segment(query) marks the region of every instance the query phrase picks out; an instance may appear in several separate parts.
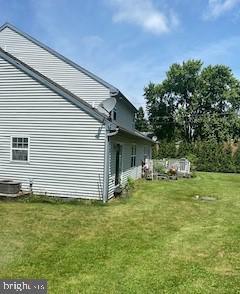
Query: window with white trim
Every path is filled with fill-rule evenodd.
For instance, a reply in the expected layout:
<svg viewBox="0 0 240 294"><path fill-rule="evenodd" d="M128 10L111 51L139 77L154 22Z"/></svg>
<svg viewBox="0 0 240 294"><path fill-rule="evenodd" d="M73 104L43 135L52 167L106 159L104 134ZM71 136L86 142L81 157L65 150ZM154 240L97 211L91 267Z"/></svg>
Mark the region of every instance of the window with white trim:
<svg viewBox="0 0 240 294"><path fill-rule="evenodd" d="M12 137L11 140L11 160L14 161L19 161L28 162L29 160L29 138L27 137Z"/></svg>
<svg viewBox="0 0 240 294"><path fill-rule="evenodd" d="M136 165L136 146L134 143L131 148L131 167L135 167Z"/></svg>

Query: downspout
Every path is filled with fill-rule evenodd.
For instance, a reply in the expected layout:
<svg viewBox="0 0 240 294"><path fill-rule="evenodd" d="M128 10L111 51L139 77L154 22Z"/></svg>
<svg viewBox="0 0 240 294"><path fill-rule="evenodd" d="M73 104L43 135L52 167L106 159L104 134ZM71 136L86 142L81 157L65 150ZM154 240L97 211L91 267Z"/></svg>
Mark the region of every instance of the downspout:
<svg viewBox="0 0 240 294"><path fill-rule="evenodd" d="M116 135L119 131L118 127L115 131L111 132L110 128L110 124L107 125L106 126L105 143L104 161L104 175L103 192L103 203L106 203L108 200L109 180L109 137Z"/></svg>

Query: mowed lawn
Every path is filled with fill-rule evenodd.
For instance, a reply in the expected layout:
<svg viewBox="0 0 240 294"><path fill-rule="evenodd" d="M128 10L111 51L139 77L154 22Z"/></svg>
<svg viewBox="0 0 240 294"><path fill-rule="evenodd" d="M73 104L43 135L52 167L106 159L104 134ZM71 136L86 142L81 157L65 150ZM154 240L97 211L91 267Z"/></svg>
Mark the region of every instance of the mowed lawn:
<svg viewBox="0 0 240 294"><path fill-rule="evenodd" d="M138 182L135 191L128 197L111 201L107 205L84 203L49 203L14 201L0 201L0 278L39 278L48 280L49 293L209 293L240 293L240 175L205 173L199 173L196 178L165 182ZM205 202L192 199L194 195L218 197L217 201Z"/></svg>

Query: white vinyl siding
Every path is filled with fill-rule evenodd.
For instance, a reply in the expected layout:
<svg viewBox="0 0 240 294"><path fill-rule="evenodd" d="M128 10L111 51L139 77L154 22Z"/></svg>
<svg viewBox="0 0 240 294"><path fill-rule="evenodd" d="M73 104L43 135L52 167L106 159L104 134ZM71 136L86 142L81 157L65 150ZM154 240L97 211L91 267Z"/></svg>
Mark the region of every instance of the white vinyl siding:
<svg viewBox="0 0 240 294"><path fill-rule="evenodd" d="M136 144L132 144L131 149L131 167L135 167L136 165Z"/></svg>
<svg viewBox="0 0 240 294"><path fill-rule="evenodd" d="M103 183L105 128L102 124L80 109L43 85L33 79L4 60L0 58L0 174L2 179L13 179L18 180L23 183L23 189L29 188L30 181L33 181L33 193L47 194L56 196L75 197L98 199L102 198ZM11 137L17 136L21 137L21 133L30 138L30 162L26 164L10 161L11 156L10 151Z"/></svg>
<svg viewBox="0 0 240 294"><path fill-rule="evenodd" d="M108 88L84 73L59 58L16 32L10 28L6 27L0 33L0 47L39 72L52 80L87 102L97 108L100 102L111 97L109 88ZM124 99L118 98L115 113L116 117L115 121L125 128L131 130L135 128L134 122L135 112L127 103Z"/></svg>
<svg viewBox="0 0 240 294"><path fill-rule="evenodd" d="M150 158L151 151L150 150L150 146L146 145L145 147L144 145L144 162L145 160Z"/></svg>
<svg viewBox="0 0 240 294"><path fill-rule="evenodd" d="M142 172L142 162L144 159L144 147L146 147L146 141L139 140L133 137L131 138L124 137L123 135L117 135L116 137L112 137L110 143L110 160L109 183L109 198L113 197L115 185L113 184L115 183L116 155L115 148L112 147L117 143L122 145L122 167L121 184L123 188L127 183L128 178L137 179L141 178ZM131 160L130 160L132 153L132 147L134 144L136 147L136 167L131 167ZM147 145L150 150L151 144Z"/></svg>
<svg viewBox="0 0 240 294"><path fill-rule="evenodd" d="M0 33L0 47L22 61L52 80L81 98L92 105L94 103L96 108L100 102L110 97L110 93L109 89L82 72L70 65L36 44L9 28L5 28Z"/></svg>
<svg viewBox="0 0 240 294"><path fill-rule="evenodd" d="M116 121L122 126L127 129L129 129L131 130L135 128L135 122L134 124L135 117L135 113L132 108L131 108L127 106L125 101L121 100L120 99L117 103L116 108L116 115L117 117Z"/></svg>

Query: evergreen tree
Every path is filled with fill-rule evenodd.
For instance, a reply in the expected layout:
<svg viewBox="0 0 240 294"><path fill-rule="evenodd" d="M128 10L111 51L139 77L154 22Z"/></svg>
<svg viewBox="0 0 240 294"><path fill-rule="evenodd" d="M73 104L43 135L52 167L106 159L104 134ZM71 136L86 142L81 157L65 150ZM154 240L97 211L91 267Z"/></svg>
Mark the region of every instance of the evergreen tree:
<svg viewBox="0 0 240 294"><path fill-rule="evenodd" d="M135 123L135 127L138 131L143 132L147 132L149 129L148 122L146 118L145 119L145 115L144 112L143 107L140 107L136 115Z"/></svg>

